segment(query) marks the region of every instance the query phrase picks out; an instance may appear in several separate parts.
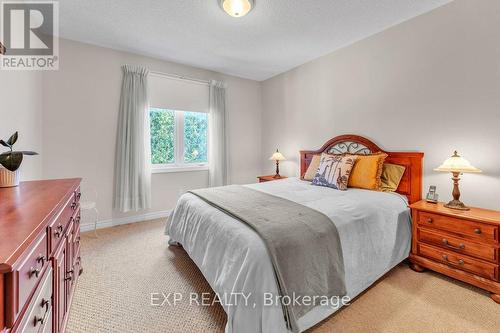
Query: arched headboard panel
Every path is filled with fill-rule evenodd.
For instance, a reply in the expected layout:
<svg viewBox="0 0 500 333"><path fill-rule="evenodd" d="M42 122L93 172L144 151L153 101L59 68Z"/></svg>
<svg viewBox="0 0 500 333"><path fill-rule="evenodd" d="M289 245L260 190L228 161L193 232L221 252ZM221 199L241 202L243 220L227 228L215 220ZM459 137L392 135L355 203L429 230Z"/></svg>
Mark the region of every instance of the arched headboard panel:
<svg viewBox="0 0 500 333"><path fill-rule="evenodd" d="M387 154L386 163L390 163L405 166L406 169L398 188L396 192L407 196L410 204L422 199L422 184L423 160L424 154L420 152L389 152L382 149L377 145L368 139L357 135L352 135L348 134L335 137L326 142L320 149L311 151L300 151L301 160L300 167L300 176L303 177L311 161L313 156L323 153L338 154L348 153L355 154L368 154L378 152L383 152Z"/></svg>

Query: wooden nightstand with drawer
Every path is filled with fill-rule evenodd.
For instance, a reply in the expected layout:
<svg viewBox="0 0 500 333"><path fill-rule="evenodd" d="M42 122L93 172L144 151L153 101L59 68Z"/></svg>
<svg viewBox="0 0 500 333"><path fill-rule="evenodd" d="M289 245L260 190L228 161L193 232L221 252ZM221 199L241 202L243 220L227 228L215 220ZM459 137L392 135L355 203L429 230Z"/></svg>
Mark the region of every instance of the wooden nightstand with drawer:
<svg viewBox="0 0 500 333"><path fill-rule="evenodd" d="M283 179L284 179L288 178L284 176L279 176L267 175L265 176L258 176L257 178L259 181L259 183L271 181Z"/></svg>
<svg viewBox="0 0 500 333"><path fill-rule="evenodd" d="M411 205L413 221L413 227L412 250L410 256L411 268L416 271L421 272L426 268L473 285L491 292L491 297L495 302L500 303L500 278L499 274L500 256L500 212L496 211L477 208L472 208L468 211L455 210L444 207L442 203L435 204L420 201Z"/></svg>

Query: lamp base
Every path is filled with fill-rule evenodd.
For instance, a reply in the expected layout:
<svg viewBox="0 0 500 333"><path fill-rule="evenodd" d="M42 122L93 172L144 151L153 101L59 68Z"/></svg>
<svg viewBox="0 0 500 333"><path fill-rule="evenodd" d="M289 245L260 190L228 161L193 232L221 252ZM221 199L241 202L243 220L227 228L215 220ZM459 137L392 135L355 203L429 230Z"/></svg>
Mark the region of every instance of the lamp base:
<svg viewBox="0 0 500 333"><path fill-rule="evenodd" d="M282 177L278 174L276 174L272 177L276 179L280 178Z"/></svg>
<svg viewBox="0 0 500 333"><path fill-rule="evenodd" d="M464 203L458 200L453 200L444 205L444 207L452 209L467 211L471 209L464 204Z"/></svg>

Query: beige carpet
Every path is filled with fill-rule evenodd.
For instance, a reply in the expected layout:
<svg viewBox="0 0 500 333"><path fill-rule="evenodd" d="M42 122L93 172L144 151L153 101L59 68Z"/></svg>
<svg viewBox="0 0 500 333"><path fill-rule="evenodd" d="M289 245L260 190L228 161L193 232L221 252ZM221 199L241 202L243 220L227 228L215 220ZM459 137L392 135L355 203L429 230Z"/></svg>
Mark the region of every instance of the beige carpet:
<svg viewBox="0 0 500 333"><path fill-rule="evenodd" d="M188 302L183 302L175 307L166 306L156 307L151 306L151 293L171 292L198 293L211 292L210 287L194 264L181 248L169 248L163 235L163 221L157 220L100 230L98 239L91 233L82 234L82 256L84 271L79 281L70 314L67 333L117 332L223 332L226 319L223 309L218 305L210 307L190 306ZM415 273L405 265L400 265L350 305L312 329L307 333L332 332L491 332L500 332L500 306L492 301L486 293L461 283L452 281L433 273Z"/></svg>

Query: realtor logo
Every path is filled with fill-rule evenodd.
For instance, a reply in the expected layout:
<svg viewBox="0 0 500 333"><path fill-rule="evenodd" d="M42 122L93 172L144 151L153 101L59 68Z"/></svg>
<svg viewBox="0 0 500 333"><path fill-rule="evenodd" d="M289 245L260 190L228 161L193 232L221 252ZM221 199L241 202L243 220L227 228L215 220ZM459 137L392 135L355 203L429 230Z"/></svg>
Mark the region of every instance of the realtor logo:
<svg viewBox="0 0 500 333"><path fill-rule="evenodd" d="M22 1L3 1L1 4L1 27L0 42L3 47L0 53L0 68L6 70L58 70L58 2L54 1Z"/></svg>

